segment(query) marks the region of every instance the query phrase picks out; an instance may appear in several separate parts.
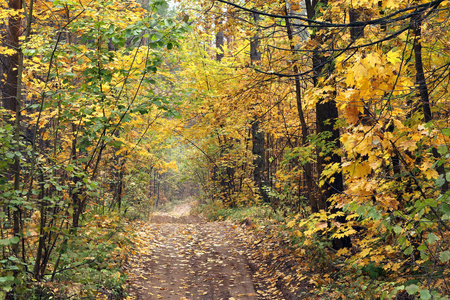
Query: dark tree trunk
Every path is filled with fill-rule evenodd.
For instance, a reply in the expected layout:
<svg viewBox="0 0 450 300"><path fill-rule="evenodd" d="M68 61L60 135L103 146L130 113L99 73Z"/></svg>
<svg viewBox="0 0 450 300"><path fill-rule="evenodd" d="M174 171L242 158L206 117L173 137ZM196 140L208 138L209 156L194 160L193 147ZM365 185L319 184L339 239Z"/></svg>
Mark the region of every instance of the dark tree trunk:
<svg viewBox="0 0 450 300"><path fill-rule="evenodd" d="M79 226L79 221L83 208L83 202L81 198L81 190L74 190L76 191L71 190L72 204L72 210L73 208L72 217L72 232L75 232ZM73 136L71 148L71 157L72 163L76 163L77 157L77 128L75 124L72 124L72 130ZM80 181L80 177L76 176L73 176L72 180L74 184L75 188Z"/></svg>
<svg viewBox="0 0 450 300"><path fill-rule="evenodd" d="M316 128L317 134L328 134L324 139L325 144L332 147L330 153L324 153L324 149L317 148L317 166L319 178L327 164L341 163L341 157L332 150L340 148L340 133L338 128L336 128L336 123L339 116L338 111L334 97L336 95L329 95L328 99L320 98L316 105ZM343 177L342 172L337 171L327 179L321 189L319 198L317 202L317 207L311 209L326 210L329 208L328 201L333 195L342 193L344 189L343 184ZM319 77L328 75L331 71L331 64L319 49L313 55L313 81L315 86L317 86ZM340 239L333 239L333 249L340 249L346 247L351 247L351 241L349 237L344 237ZM313 19L315 16L315 6L320 2L323 6L328 4L328 0L307 2L308 17ZM322 42L326 38L319 33L317 36L310 37L315 38ZM345 216L335 218L337 221L343 223L345 222ZM337 208L331 211L336 212ZM324 159L329 157L329 160ZM310 16L312 12L314 15Z"/></svg>
<svg viewBox="0 0 450 300"><path fill-rule="evenodd" d="M302 146L307 146L308 128L305 119L302 104L301 89L300 80L300 76L296 75L294 78L295 84L295 89L297 108L299 118L302 130ZM306 182L307 188L307 192L306 196L310 203L311 208L313 212L317 212L317 201L314 196L313 188L312 166L309 162L303 165ZM293 32L291 24L290 19L286 19L286 24L288 37L290 42L290 46L291 50L295 51L295 46L293 42ZM294 74L298 74L299 72L298 66L295 60L294 61L293 70ZM289 15L288 6L287 2L285 3L286 11L286 15Z"/></svg>
<svg viewBox="0 0 450 300"><path fill-rule="evenodd" d="M18 51L13 54L9 56L5 57L5 66L6 80L3 91L2 100L3 107L16 113L16 109L19 99L16 98L17 94L18 86L18 77L19 51L19 40L22 21L21 16L16 16L9 19L8 34L8 43L11 48ZM18 10L22 9L22 1L18 0L9 0L9 8L11 9Z"/></svg>
<svg viewBox="0 0 450 300"><path fill-rule="evenodd" d="M358 26L356 27L350 27L350 32L352 41L353 40L355 40L359 38L364 37L364 26ZM361 14L359 10L357 9L350 8L349 11L349 21L351 22L357 22Z"/></svg>
<svg viewBox="0 0 450 300"><path fill-rule="evenodd" d="M424 121L427 123L433 120L430 103L429 94L424 71L422 55L421 34L422 15L418 15L413 17L411 21L413 30L414 38L414 43L413 43L415 58L416 80L416 84L420 97L420 101L424 117ZM449 190L449 183L446 179L446 172L444 164L437 164L436 170L441 177L443 175L444 183L441 187L441 192L444 193ZM432 148L432 153L435 159L440 160L441 156L435 147Z"/></svg>
<svg viewBox="0 0 450 300"><path fill-rule="evenodd" d="M259 48L260 42L259 33L259 29L252 38L250 44L250 57L252 64L254 60L255 61L260 61L261 59L261 53L258 48ZM259 14L253 13L253 17L255 24L259 21L260 17Z"/></svg>
<svg viewBox="0 0 450 300"><path fill-rule="evenodd" d="M20 152L19 145L21 112L21 74L22 62L19 41L22 19L19 13L17 16L11 17L9 19L9 26L7 27L8 35L8 44L15 52L11 55L4 58L4 66L6 77L6 81L2 93L2 104L4 108L15 114L15 121L12 121L9 116L7 122L11 122L14 128L15 136L14 138L17 144L15 151ZM14 189L19 192L20 188L20 161L19 156L15 155L14 163L10 164L11 173L14 179ZM13 222L13 235L20 238L21 218L21 208L19 205L15 205L12 216ZM8 4L9 9L18 10L22 9L22 0L10 0ZM13 251L16 256L19 254L19 243L16 243L11 246Z"/></svg>
<svg viewBox="0 0 450 300"><path fill-rule="evenodd" d="M217 51L216 58L217 61L221 61L224 56L224 35L222 31L218 31L216 35L216 47Z"/></svg>
<svg viewBox="0 0 450 300"><path fill-rule="evenodd" d="M251 130L252 138L252 153L254 156L253 164L254 162L254 180L258 188L261 197L264 202L269 203L269 198L265 189L265 154L264 132L260 131L259 125L259 121L255 120L252 124Z"/></svg>
<svg viewBox="0 0 450 300"><path fill-rule="evenodd" d="M260 128L260 121L257 115L254 120L251 124L252 148L252 153L254 157L253 163L254 167L253 175L256 186L258 187L259 193L263 201L264 202L269 203L269 198L267 193L265 189L265 153L265 136L264 132ZM261 52L258 50L260 42L258 33L257 31L251 40L250 45L250 55L251 63L261 60ZM254 13L252 18L256 24L260 18L258 14Z"/></svg>

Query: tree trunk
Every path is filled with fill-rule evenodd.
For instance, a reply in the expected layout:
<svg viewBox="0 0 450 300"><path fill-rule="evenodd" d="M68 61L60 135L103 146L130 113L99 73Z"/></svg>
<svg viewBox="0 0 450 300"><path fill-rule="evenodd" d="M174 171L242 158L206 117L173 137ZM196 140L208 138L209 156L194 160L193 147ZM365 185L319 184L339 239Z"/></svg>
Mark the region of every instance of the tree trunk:
<svg viewBox="0 0 450 300"><path fill-rule="evenodd" d="M254 120L251 124L252 148L254 170L253 173L254 181L259 190L259 194L264 202L267 203L269 202L269 198L267 193L265 189L265 153L265 136L264 132L260 130L260 121L256 115ZM250 58L252 65L254 61L261 61L261 52L258 50L260 42L258 32L251 38L250 44ZM252 18L256 24L260 18L258 14L254 13Z"/></svg>
<svg viewBox="0 0 450 300"><path fill-rule="evenodd" d="M254 162L254 171L253 175L255 183L258 187L259 193L263 201L264 202L269 203L269 198L265 189L265 178L264 174L265 170L265 149L264 132L260 131L259 126L259 121L255 120L252 124L251 130L252 138L252 153L254 156L253 164Z"/></svg>
<svg viewBox="0 0 450 300"><path fill-rule="evenodd" d="M332 150L339 148L340 144L340 133L338 128L336 128L336 122L339 116L334 95L330 95L328 99L319 99L316 105L316 128L317 134L328 133L324 140L325 144L332 148L328 154L324 154L324 149L317 147L317 166L319 178L327 164L341 163L341 157ZM317 207L311 209L326 210L329 208L328 201L333 195L342 193L344 189L343 184L343 176L341 171L337 171L327 179L321 189L319 198L317 202ZM328 62L326 58L317 47L312 57L313 65L313 83L317 87L319 77L331 72L331 62ZM328 0L318 1L307 1L308 18L313 19L315 16L315 6L319 4L327 6ZM340 239L332 239L333 249L340 249L346 247L351 247L351 241L348 236ZM320 35L310 37L319 40L322 44L326 38ZM345 216L335 218L337 221L342 223L345 222ZM332 212L338 211L338 209L333 209Z"/></svg>
<svg viewBox="0 0 450 300"><path fill-rule="evenodd" d="M358 26L356 27L351 27L350 29L351 39L354 40L355 40L361 37L364 37L364 26ZM351 8L349 10L349 20L351 23L354 22L358 21L359 16L361 15L360 10Z"/></svg>
<svg viewBox="0 0 450 300"><path fill-rule="evenodd" d="M261 59L261 53L258 48L259 48L260 43L259 32L259 28L252 38L250 44L250 55L251 63L253 63L253 61L260 61ZM257 23L260 18L259 14L255 13L253 13L253 18L256 25Z"/></svg>
<svg viewBox="0 0 450 300"><path fill-rule="evenodd" d="M414 40L413 44L415 57L416 81L416 86L417 86L425 122L427 123L433 120L433 116L432 115L428 89L424 72L422 54L421 35L421 31L422 15L417 15L412 18L412 27L414 36ZM441 193L445 193L449 188L449 183L446 179L446 171L443 162L441 165L437 164L436 170L440 176L443 176L444 184L440 187ZM432 153L435 159L440 160L441 156L435 147L432 148Z"/></svg>
<svg viewBox="0 0 450 300"><path fill-rule="evenodd" d="M21 84L23 64L23 56L20 49L19 39L22 20L20 13L18 15L9 18L8 35L8 45L15 51L13 55L6 57L5 61L6 77L6 81L3 87L2 102L3 107L15 114L15 119L14 123L9 116L7 121L13 124L14 131L14 139L16 143L15 150L16 154L20 152L19 148L21 112ZM14 179L14 190L20 191L20 158L15 154L14 163L9 166ZM13 235L20 238L21 224L21 206L15 205L13 209ZM19 0L10 0L8 4L9 9L17 10L18 11L22 9L22 2ZM19 247L20 243L16 243L12 245L13 253L17 256L19 253Z"/></svg>
<svg viewBox="0 0 450 300"><path fill-rule="evenodd" d="M218 31L216 35L216 52L217 50L216 59L217 61L221 61L224 56L224 35L222 31Z"/></svg>
<svg viewBox="0 0 450 300"><path fill-rule="evenodd" d="M295 89L297 109L300 122L302 130L302 136L301 138L303 147L307 146L308 128L305 119L302 104L300 77L297 75L294 77L295 85ZM317 201L314 196L313 189L312 164L311 166L311 162L305 163L303 167L307 186L307 198L310 203L311 208L313 212L317 212ZM290 47L294 54L295 46L293 40L293 32L291 24L290 19L286 19L286 23L288 38L290 42ZM293 71L295 75L299 73L298 66L295 59L293 65ZM288 4L287 0L285 2L286 15L289 15L289 11Z"/></svg>

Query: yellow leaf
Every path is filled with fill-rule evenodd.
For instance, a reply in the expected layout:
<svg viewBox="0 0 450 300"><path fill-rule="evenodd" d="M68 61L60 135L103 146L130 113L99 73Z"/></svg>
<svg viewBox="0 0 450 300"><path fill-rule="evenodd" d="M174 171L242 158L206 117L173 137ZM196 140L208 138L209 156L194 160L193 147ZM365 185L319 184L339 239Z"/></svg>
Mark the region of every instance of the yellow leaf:
<svg viewBox="0 0 450 300"><path fill-rule="evenodd" d="M295 220L291 220L293 221L288 222L286 226L289 228L291 228L295 225L296 221Z"/></svg>
<svg viewBox="0 0 450 300"><path fill-rule="evenodd" d="M436 179L438 176L439 175L435 169L433 169L433 165L431 162L427 161L420 166L420 170L424 173L427 179Z"/></svg>
<svg viewBox="0 0 450 300"><path fill-rule="evenodd" d="M365 250L361 251L360 256L361 257L365 257L370 253L371 249L363 249Z"/></svg>
<svg viewBox="0 0 450 300"><path fill-rule="evenodd" d="M372 53L367 54L366 59L365 57L364 61L369 67L373 68L378 64L380 64L381 60L381 59L378 54L379 53L374 52L370 52Z"/></svg>
<svg viewBox="0 0 450 300"><path fill-rule="evenodd" d="M347 255L345 254L349 253L349 249L347 248L343 248L339 250L338 251L336 254L338 256Z"/></svg>
<svg viewBox="0 0 450 300"><path fill-rule="evenodd" d="M395 63L401 62L401 53L397 52L393 50L389 51L386 56L388 61L389 62L393 64L397 64Z"/></svg>

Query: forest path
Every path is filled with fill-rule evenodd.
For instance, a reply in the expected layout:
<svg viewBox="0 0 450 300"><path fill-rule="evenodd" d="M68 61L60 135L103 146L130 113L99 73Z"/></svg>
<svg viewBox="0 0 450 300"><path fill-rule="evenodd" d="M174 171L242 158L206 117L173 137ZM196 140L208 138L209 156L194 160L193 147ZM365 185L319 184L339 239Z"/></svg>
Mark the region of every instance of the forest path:
<svg viewBox="0 0 450 300"><path fill-rule="evenodd" d="M248 266L245 243L245 237L243 229L227 222L207 222L199 216L190 215L191 204L185 203L177 206L169 213L156 213L151 219L149 223L144 225L138 234L138 238L141 246L134 257L130 258L129 267L131 286L129 299L162 299L173 300L190 299L218 300L258 299L252 280L251 273Z"/></svg>

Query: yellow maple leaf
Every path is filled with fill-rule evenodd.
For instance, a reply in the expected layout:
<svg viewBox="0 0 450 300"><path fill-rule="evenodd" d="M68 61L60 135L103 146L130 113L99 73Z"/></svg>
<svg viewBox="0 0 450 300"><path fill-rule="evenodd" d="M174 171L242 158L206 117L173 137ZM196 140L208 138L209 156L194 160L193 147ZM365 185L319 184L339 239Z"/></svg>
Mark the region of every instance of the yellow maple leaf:
<svg viewBox="0 0 450 300"><path fill-rule="evenodd" d="M420 170L423 172L427 179L436 179L439 175L437 171L433 168L433 164L431 162L427 161L426 161L420 166Z"/></svg>
<svg viewBox="0 0 450 300"><path fill-rule="evenodd" d="M346 74L346 78L345 82L349 87L354 85L365 77L367 76L367 71L365 67L359 62L357 62L357 63L353 65L353 67L349 69L348 73Z"/></svg>
<svg viewBox="0 0 450 300"><path fill-rule="evenodd" d="M378 53L374 52L370 52L372 53L367 54L363 61L367 67L374 68L376 65L381 63L381 58Z"/></svg>
<svg viewBox="0 0 450 300"><path fill-rule="evenodd" d="M401 55L402 57L401 53L397 52L393 50L392 50L387 53L386 57L389 63L394 64L401 62L402 60Z"/></svg>

